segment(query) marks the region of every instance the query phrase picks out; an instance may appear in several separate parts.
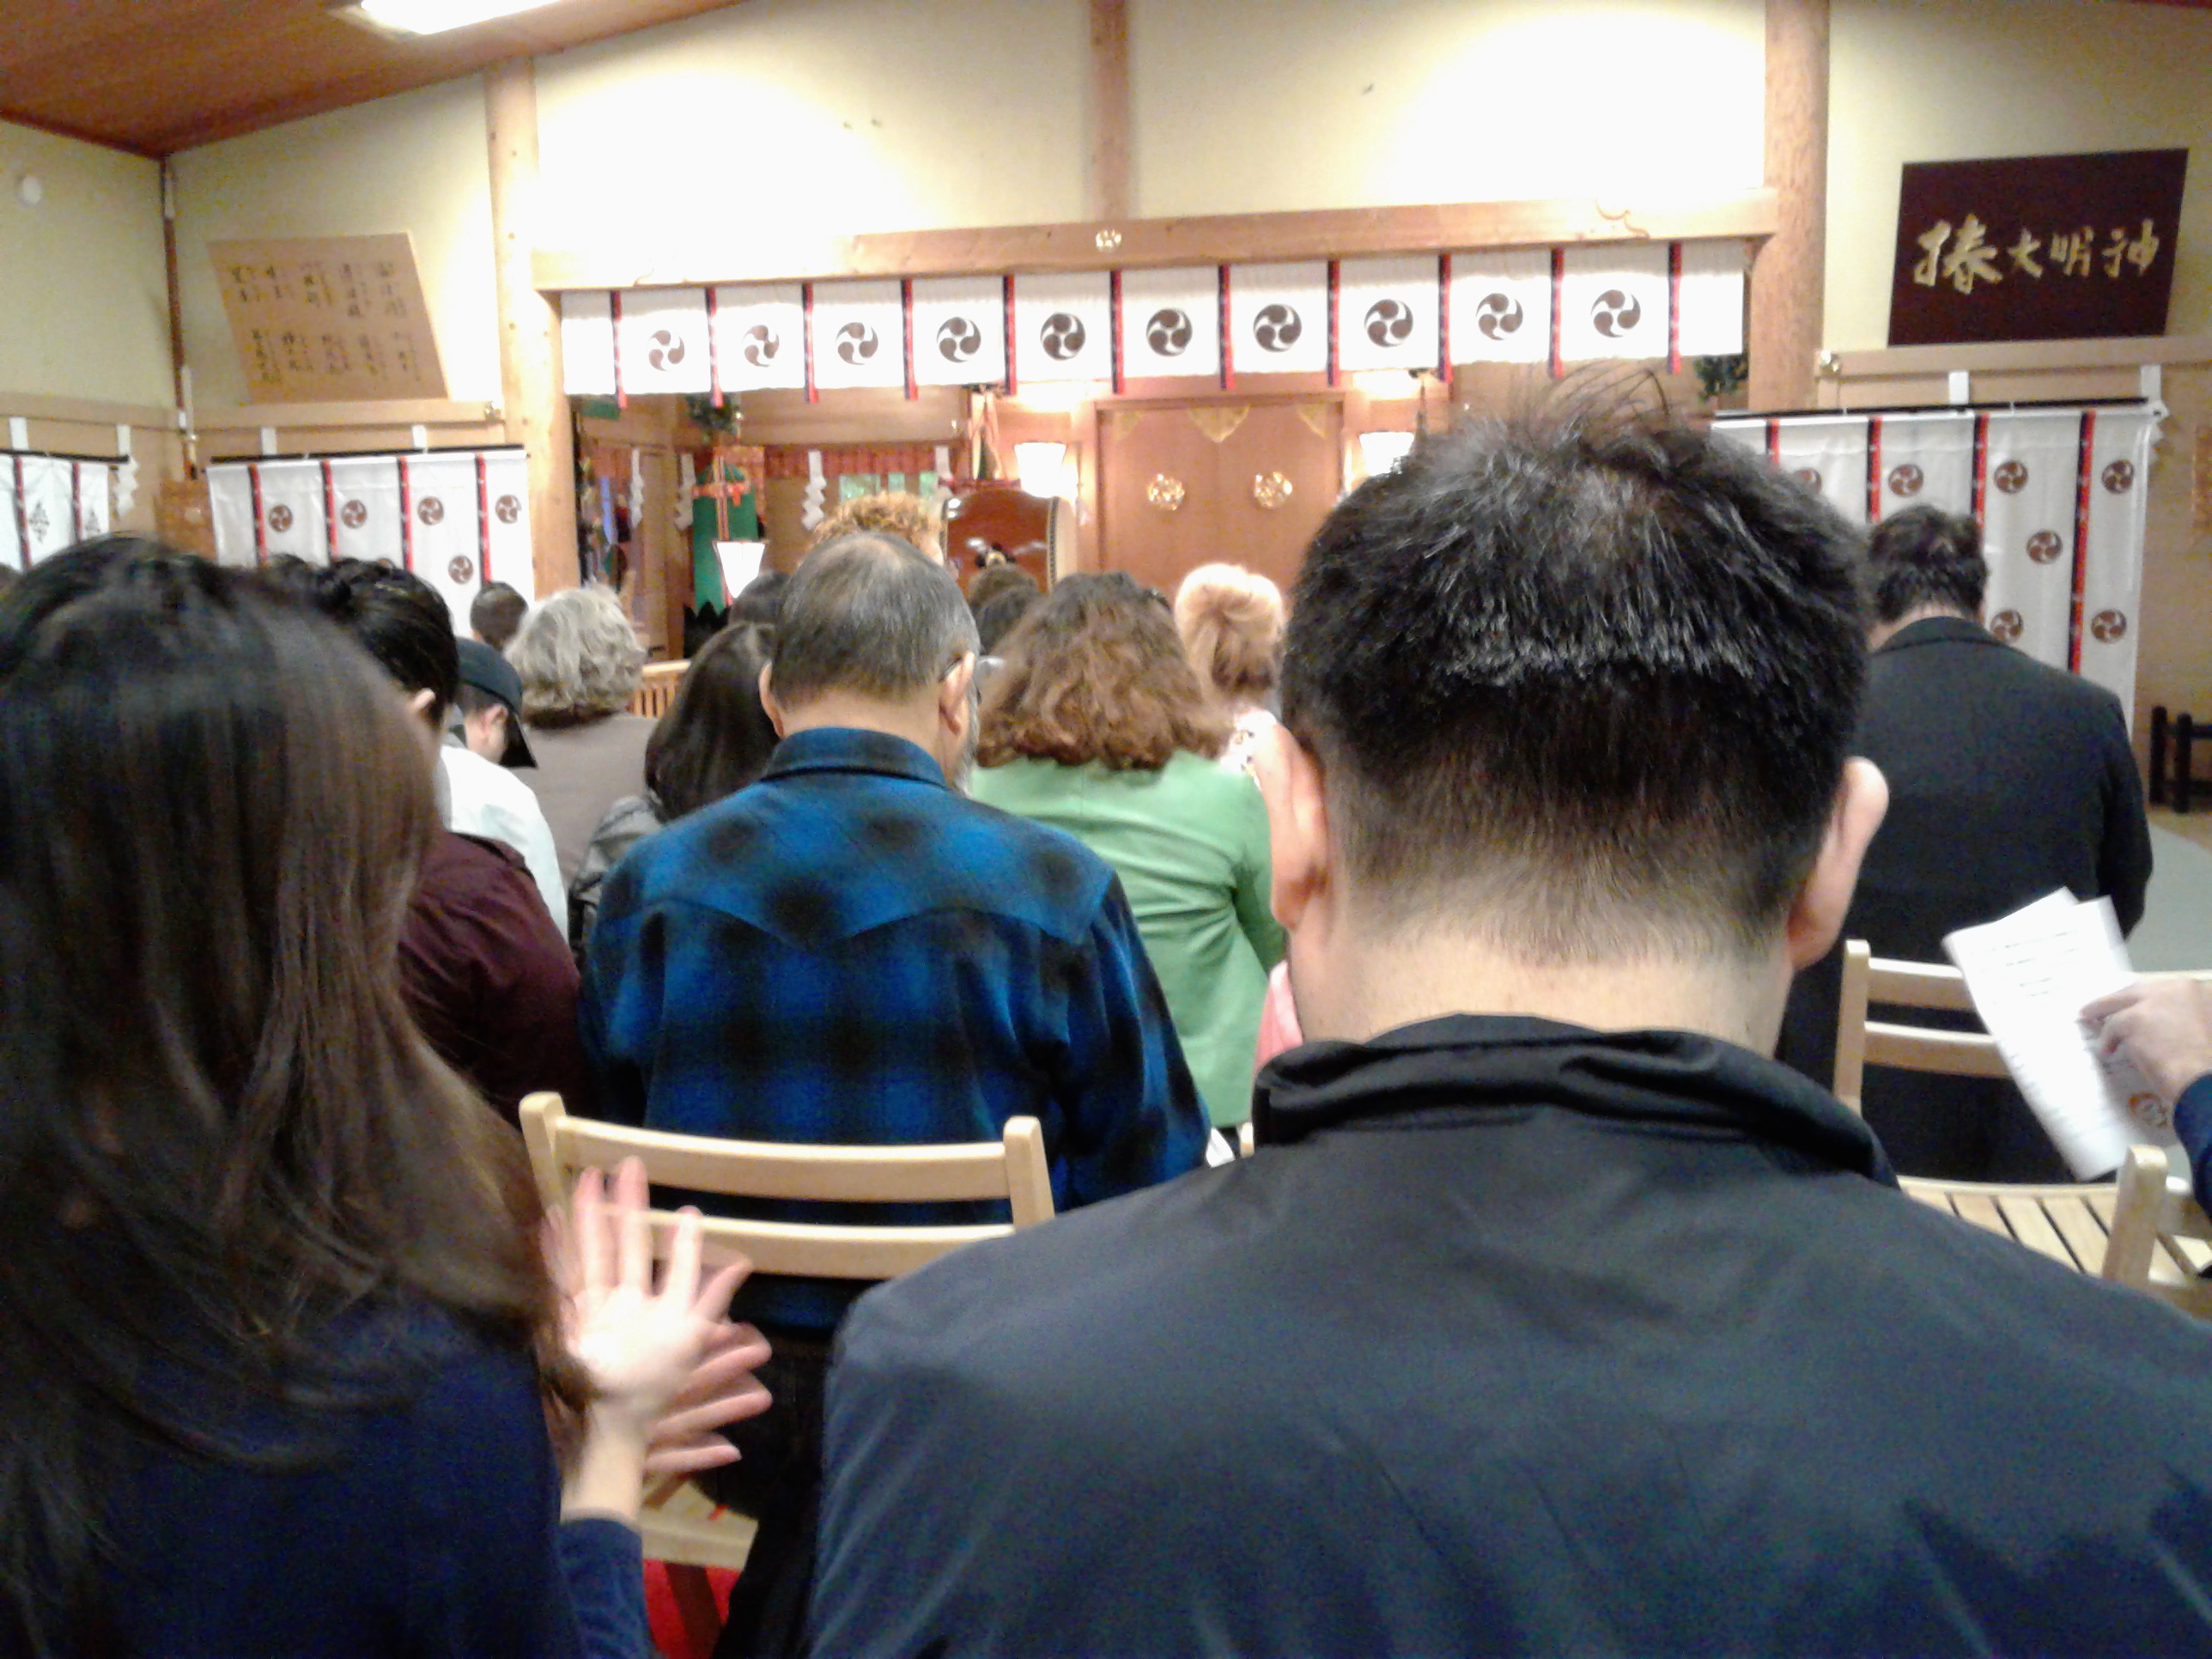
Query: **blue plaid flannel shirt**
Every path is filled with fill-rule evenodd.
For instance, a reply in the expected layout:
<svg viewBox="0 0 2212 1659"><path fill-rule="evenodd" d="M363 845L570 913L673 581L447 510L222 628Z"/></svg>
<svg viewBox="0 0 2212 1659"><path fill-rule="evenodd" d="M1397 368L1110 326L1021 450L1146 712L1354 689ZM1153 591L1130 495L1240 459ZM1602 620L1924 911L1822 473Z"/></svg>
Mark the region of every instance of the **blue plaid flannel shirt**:
<svg viewBox="0 0 2212 1659"><path fill-rule="evenodd" d="M915 744L872 731L817 727L784 740L760 781L640 842L608 876L584 974L580 1028L608 1119L682 1133L817 1144L908 1144L996 1139L1008 1118L1028 1113L1042 1120L1057 1209L1074 1207L1163 1181L1201 1164L1208 1126L1117 877L1073 837L969 800L945 786L939 766ZM864 1286L763 1276L739 1293L743 1316L826 1330ZM1004 1204L857 1206L761 1201L745 1211L768 1218L949 1223L1006 1218Z"/></svg>

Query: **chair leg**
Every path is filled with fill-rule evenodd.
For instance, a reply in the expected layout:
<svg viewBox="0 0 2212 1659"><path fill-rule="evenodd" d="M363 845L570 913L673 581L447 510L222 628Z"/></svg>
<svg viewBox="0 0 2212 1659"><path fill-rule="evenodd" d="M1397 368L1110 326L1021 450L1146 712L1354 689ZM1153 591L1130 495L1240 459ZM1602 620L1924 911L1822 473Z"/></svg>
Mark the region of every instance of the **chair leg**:
<svg viewBox="0 0 2212 1659"><path fill-rule="evenodd" d="M2148 783L2148 803L2154 805L2164 805L2166 799L2166 750L2168 739L2168 714L2165 704L2152 707L2148 746L2149 774Z"/></svg>
<svg viewBox="0 0 2212 1659"><path fill-rule="evenodd" d="M2170 790L2173 811L2185 814L2191 811L2191 799L2193 791L2193 722L2190 714L2183 713L2174 718L2171 748L2172 762Z"/></svg>
<svg viewBox="0 0 2212 1659"><path fill-rule="evenodd" d="M704 1659L713 1652L720 1633L722 1621L706 1568L693 1565L666 1563L664 1567L673 1601L683 1626L689 1650L694 1659Z"/></svg>

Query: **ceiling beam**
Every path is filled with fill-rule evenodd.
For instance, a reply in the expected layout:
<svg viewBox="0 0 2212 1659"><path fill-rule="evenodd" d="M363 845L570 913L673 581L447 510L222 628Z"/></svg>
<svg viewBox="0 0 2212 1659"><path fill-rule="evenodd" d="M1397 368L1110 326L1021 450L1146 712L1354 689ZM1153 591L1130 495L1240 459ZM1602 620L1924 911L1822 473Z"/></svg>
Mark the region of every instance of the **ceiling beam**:
<svg viewBox="0 0 2212 1659"><path fill-rule="evenodd" d="M761 281L958 275L981 272L1121 269L1588 243L1771 237L1780 222L1776 191L1765 188L1698 201L1614 209L1591 198L1274 213L875 234L782 244L755 237L724 250L653 261L624 246L625 237L590 251L538 250L532 261L536 285L542 290L624 289Z"/></svg>

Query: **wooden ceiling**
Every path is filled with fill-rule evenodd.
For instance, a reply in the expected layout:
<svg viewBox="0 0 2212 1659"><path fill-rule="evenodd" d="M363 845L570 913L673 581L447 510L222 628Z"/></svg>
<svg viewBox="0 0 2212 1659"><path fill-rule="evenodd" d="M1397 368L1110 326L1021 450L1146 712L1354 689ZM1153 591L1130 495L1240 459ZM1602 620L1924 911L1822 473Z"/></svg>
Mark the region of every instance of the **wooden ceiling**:
<svg viewBox="0 0 2212 1659"><path fill-rule="evenodd" d="M0 0L0 118L153 156L462 76L507 58L547 53L720 8L734 0L560 0L538 10L437 36L392 40L331 14L328 0Z"/></svg>

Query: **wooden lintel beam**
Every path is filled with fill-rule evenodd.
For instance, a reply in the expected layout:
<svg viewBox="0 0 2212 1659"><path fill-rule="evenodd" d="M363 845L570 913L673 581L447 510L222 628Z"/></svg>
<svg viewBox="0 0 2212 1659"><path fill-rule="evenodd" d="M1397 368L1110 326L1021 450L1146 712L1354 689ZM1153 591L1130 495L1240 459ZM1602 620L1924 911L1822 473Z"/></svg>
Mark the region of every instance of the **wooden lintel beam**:
<svg viewBox="0 0 2212 1659"><path fill-rule="evenodd" d="M196 411L196 427L207 432L277 428L477 425L501 419L500 405L479 400L414 399L381 401L269 404Z"/></svg>
<svg viewBox="0 0 2212 1659"><path fill-rule="evenodd" d="M1588 198L1310 211L873 234L806 244L749 243L724 255L691 256L657 264L612 252L538 251L532 262L536 286L544 291L702 285L740 282L1133 268L1607 242L1770 237L1779 223L1777 192L1764 188L1724 197L1616 210Z"/></svg>
<svg viewBox="0 0 2212 1659"><path fill-rule="evenodd" d="M48 422L104 426L125 425L139 428L173 429L177 426L177 410L170 408L51 396L0 392L0 416L11 416Z"/></svg>
<svg viewBox="0 0 2212 1659"><path fill-rule="evenodd" d="M1835 353L1823 362L1826 374L1848 378L1877 374L1933 374L1960 370L1973 372L2042 372L2095 368L2126 368L2212 362L2212 335L2199 334L2066 340L2007 342L1899 347Z"/></svg>

